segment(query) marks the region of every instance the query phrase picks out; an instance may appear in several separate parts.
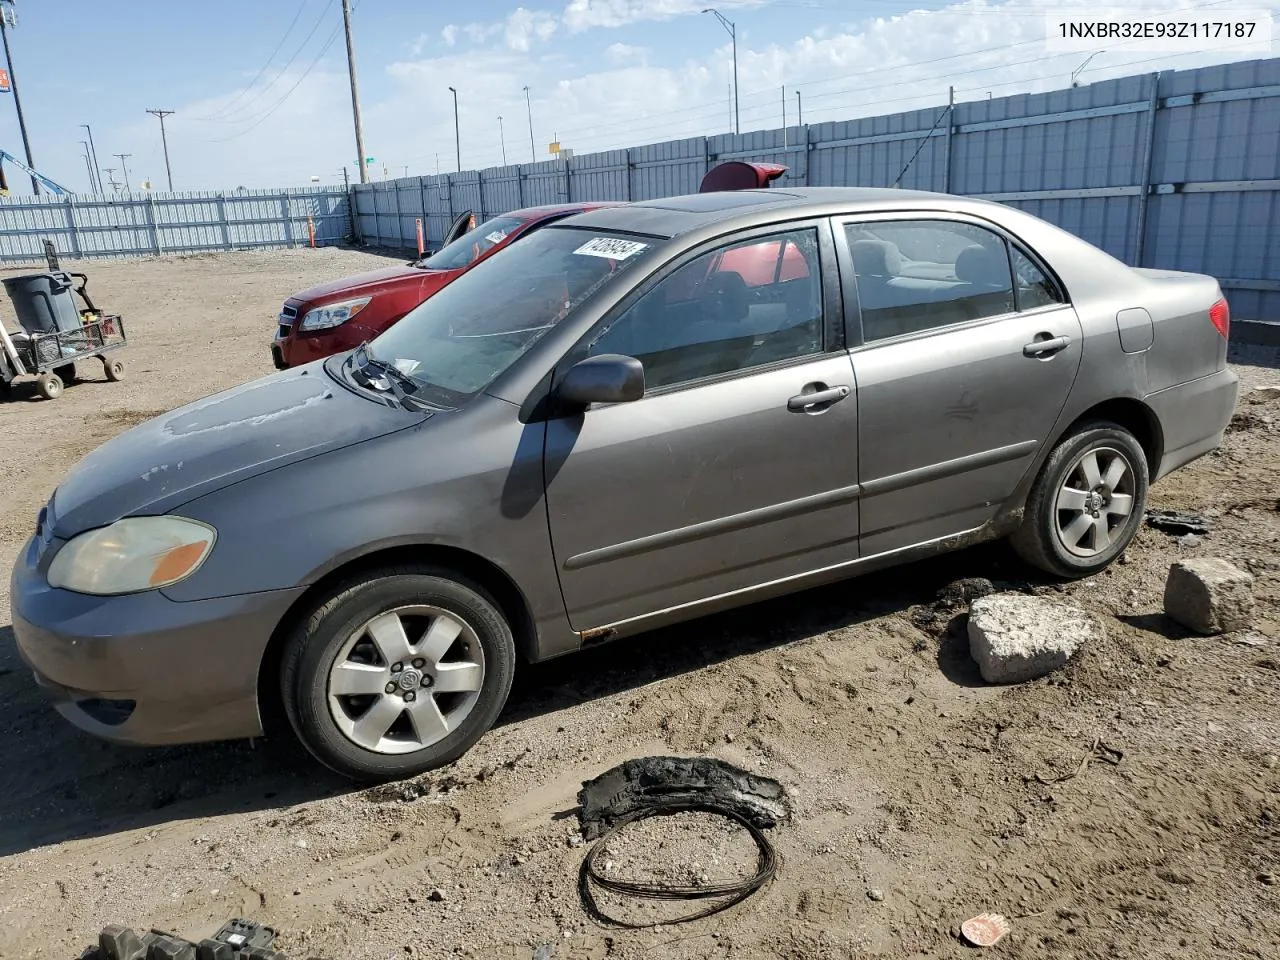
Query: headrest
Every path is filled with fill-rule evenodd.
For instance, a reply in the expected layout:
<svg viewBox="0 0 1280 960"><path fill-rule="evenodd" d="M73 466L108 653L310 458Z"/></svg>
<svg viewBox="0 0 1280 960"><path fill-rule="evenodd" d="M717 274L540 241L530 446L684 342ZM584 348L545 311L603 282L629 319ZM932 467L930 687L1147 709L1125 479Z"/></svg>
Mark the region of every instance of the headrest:
<svg viewBox="0 0 1280 960"><path fill-rule="evenodd" d="M957 279L965 282L996 286L1007 289L1010 284L1010 273L1008 263L1004 253L978 244L972 244L961 251L956 260L955 271Z"/></svg>
<svg viewBox="0 0 1280 960"><path fill-rule="evenodd" d="M738 272L724 271L713 274L708 280L700 299L718 319L726 321L740 321L747 317L749 310L748 288L744 279Z"/></svg>
<svg viewBox="0 0 1280 960"><path fill-rule="evenodd" d="M880 240L857 240L850 247L856 271L859 275L874 276L897 276L901 267L902 257L896 245Z"/></svg>

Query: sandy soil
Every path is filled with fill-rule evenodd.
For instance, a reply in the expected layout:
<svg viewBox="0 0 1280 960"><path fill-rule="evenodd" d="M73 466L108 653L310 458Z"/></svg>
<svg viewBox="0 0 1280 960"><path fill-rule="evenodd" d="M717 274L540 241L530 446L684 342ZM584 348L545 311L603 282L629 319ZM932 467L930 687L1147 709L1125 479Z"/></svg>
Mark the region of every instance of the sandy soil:
<svg viewBox="0 0 1280 960"><path fill-rule="evenodd" d="M1010 689L984 686L966 653L963 607L936 603L939 590L961 576L1057 594L992 545L682 626L524 671L500 725L456 766L407 786L360 791L325 774L288 740L138 751L101 744L74 731L46 706L12 649L5 577L0 589L0 957L75 957L109 921L203 937L232 915L277 925L290 957L702 958L963 956L958 923L986 909L1012 917L1013 932L995 950L1013 957L1267 957L1280 945L1280 482L1280 401L1249 403L1223 449L1156 486L1152 505L1211 513L1216 528L1192 547L1145 528L1121 565L1061 593L1103 617L1109 636L1056 676ZM95 366L57 402L37 401L28 388L0 407L0 566L7 570L54 485L81 455L138 420L271 370L267 346L280 300L305 284L387 262L367 253L324 249L88 265L94 292L129 322L128 380L107 384ZM583 853L571 812L580 784L626 757L658 752L715 755L782 780L794 794L796 819L772 832L782 862L775 882L746 903L706 921L637 931L599 926L585 915L575 885ZM1188 637L1160 614L1167 565L1183 555L1220 555L1254 571L1260 611L1254 633L1211 638ZM620 876L719 880L751 868L754 854L746 838L693 817L645 826L610 852ZM1280 383L1278 350L1232 350L1244 386ZM1123 755L1080 765L1098 740Z"/></svg>

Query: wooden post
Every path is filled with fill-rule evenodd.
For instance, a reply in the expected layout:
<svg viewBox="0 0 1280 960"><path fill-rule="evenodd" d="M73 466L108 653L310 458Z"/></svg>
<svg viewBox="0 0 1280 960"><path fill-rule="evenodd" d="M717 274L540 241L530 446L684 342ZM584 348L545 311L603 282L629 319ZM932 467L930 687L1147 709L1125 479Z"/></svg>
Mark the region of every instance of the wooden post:
<svg viewBox="0 0 1280 960"><path fill-rule="evenodd" d="M423 224L423 219L420 217L415 219L418 256L422 256L425 251Z"/></svg>

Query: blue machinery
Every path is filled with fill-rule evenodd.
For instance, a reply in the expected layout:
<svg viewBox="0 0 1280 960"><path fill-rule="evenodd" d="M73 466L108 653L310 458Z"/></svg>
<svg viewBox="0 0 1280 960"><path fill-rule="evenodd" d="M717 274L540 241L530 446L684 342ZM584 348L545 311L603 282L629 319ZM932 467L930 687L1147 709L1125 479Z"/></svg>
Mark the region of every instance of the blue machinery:
<svg viewBox="0 0 1280 960"><path fill-rule="evenodd" d="M0 148L0 196L7 196L9 192L7 181L4 175L3 163L9 162L36 180L55 196L65 196L71 192L56 182L35 170L15 156Z"/></svg>

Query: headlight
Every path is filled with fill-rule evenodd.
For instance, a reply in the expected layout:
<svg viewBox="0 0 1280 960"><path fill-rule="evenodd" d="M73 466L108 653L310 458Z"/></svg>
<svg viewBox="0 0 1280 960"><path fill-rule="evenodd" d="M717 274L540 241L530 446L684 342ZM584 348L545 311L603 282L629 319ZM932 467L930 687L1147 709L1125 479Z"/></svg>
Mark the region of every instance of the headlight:
<svg viewBox="0 0 1280 960"><path fill-rule="evenodd" d="M156 589L181 581L195 572L210 552L217 532L205 524L176 516L127 518L105 527L77 535L57 553L49 569L48 580L51 586L94 595L113 595Z"/></svg>
<svg viewBox="0 0 1280 960"><path fill-rule="evenodd" d="M307 311L298 328L304 331L325 329L338 326L360 313L371 301L371 296L329 304Z"/></svg>

